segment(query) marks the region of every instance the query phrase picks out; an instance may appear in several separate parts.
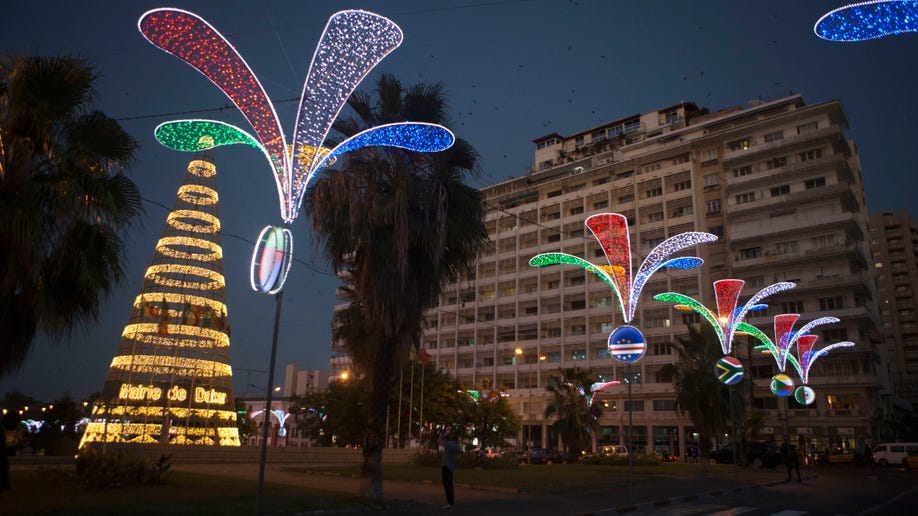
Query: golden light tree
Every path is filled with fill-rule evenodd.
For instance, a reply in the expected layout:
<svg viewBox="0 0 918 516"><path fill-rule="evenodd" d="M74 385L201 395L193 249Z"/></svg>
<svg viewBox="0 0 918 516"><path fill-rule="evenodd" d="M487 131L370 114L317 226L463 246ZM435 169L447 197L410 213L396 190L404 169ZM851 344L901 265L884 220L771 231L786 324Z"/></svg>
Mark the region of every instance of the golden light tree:
<svg viewBox="0 0 918 516"><path fill-rule="evenodd" d="M213 161L213 147L220 144L211 135L198 138L198 151L188 166L186 179L178 191L174 208L168 215L162 237L157 242L152 263L146 270L140 294L135 299L129 323L124 328L119 348L111 363L101 396L93 408L92 419L79 446L92 442L109 442L236 446L240 445L235 413L229 352L230 327L227 321L215 167Z"/></svg>

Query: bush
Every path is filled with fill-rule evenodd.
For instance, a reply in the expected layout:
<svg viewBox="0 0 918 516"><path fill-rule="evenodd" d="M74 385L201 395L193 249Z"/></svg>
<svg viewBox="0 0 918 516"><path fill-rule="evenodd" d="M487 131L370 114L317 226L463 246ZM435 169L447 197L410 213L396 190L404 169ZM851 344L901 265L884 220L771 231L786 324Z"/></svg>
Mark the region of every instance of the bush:
<svg viewBox="0 0 918 516"><path fill-rule="evenodd" d="M87 487L96 488L109 488L148 484L158 484L163 482L171 465L171 456L163 455L155 463L146 457L122 452L115 452L104 454L92 448L82 451L78 456L76 462L76 471L77 479Z"/></svg>
<svg viewBox="0 0 918 516"><path fill-rule="evenodd" d="M474 468L495 469L510 469L519 467L519 460L515 455L503 456L492 458L480 457L476 454L472 453L460 453L457 458L456 463L456 468L465 468L470 469ZM414 453L410 458L410 462L415 465L434 467L440 467L442 463L442 452L422 452Z"/></svg>
<svg viewBox="0 0 918 516"><path fill-rule="evenodd" d="M627 455L615 455L598 454L585 457L582 461L584 464L595 465L628 465L629 460ZM637 465L659 465L661 461L657 455L647 455L638 453L633 455L632 460L632 464Z"/></svg>

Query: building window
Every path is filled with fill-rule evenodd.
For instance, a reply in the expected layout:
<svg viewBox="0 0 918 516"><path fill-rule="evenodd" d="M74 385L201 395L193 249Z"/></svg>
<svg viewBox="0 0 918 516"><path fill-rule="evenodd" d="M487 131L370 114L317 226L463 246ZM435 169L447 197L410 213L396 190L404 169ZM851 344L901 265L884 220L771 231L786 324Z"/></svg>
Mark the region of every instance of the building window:
<svg viewBox="0 0 918 516"><path fill-rule="evenodd" d="M554 243L560 241L562 235L558 234L553 234L548 236L547 241L549 243Z"/></svg>
<svg viewBox="0 0 918 516"><path fill-rule="evenodd" d="M602 130L594 131L591 134L591 140L592 142L596 142L604 140L606 137L606 132L603 128Z"/></svg>
<svg viewBox="0 0 918 516"><path fill-rule="evenodd" d="M645 197L648 198L659 196L661 196L663 192L661 187L655 187L649 189L645 191Z"/></svg>
<svg viewBox="0 0 918 516"><path fill-rule="evenodd" d="M624 404L625 410L627 412L644 412L644 400L632 400L630 403L626 400Z"/></svg>
<svg viewBox="0 0 918 516"><path fill-rule="evenodd" d="M614 330L614 325L610 322L605 322L600 324L600 332L603 333L610 333Z"/></svg>
<svg viewBox="0 0 918 516"><path fill-rule="evenodd" d="M690 160L690 155L691 154L688 153L678 156L672 160L672 165L676 165L689 162Z"/></svg>
<svg viewBox="0 0 918 516"><path fill-rule="evenodd" d="M595 299L595 307L605 307L612 306L612 300L611 296L607 296L603 297L599 297Z"/></svg>
<svg viewBox="0 0 918 516"><path fill-rule="evenodd" d="M573 361L579 361L586 360L586 351L584 350L576 350L570 352L570 360Z"/></svg>
<svg viewBox="0 0 918 516"><path fill-rule="evenodd" d="M772 198L773 197L777 197L790 194L790 186L786 184L782 185L770 188Z"/></svg>
<svg viewBox="0 0 918 516"><path fill-rule="evenodd" d="M580 148L584 146L585 142L585 137L582 135L575 137L575 148L579 149Z"/></svg>
<svg viewBox="0 0 918 516"><path fill-rule="evenodd" d="M784 135L783 136L783 131L775 131L777 132L768 133L764 135L764 140L766 143L775 141L783 139Z"/></svg>
<svg viewBox="0 0 918 516"><path fill-rule="evenodd" d="M679 191L687 190L691 188L691 181L689 180L685 180L687 181L682 181L678 182L673 185L673 190L678 192Z"/></svg>
<svg viewBox="0 0 918 516"><path fill-rule="evenodd" d="M805 306L803 301L790 301L786 302L781 302L781 311L786 314L801 313L805 313Z"/></svg>
<svg viewBox="0 0 918 516"><path fill-rule="evenodd" d="M671 124L679 121L680 120L679 113L676 111L672 112L670 112L665 114L664 118L665 122L665 124Z"/></svg>
<svg viewBox="0 0 918 516"><path fill-rule="evenodd" d="M822 157L822 149L813 149L815 150L806 151L799 154L799 158L801 162L812 161L818 159Z"/></svg>
<svg viewBox="0 0 918 516"><path fill-rule="evenodd" d="M718 157L716 148L711 148L713 149L708 149L702 150L701 155L701 159L702 163L707 163L711 162L716 161Z"/></svg>
<svg viewBox="0 0 918 516"><path fill-rule="evenodd" d="M537 149L541 149L555 145L557 142L557 140L553 138L544 141L537 144Z"/></svg>
<svg viewBox="0 0 918 516"><path fill-rule="evenodd" d="M641 124L640 119L633 119L624 123L624 132L627 133L637 131L641 129Z"/></svg>
<svg viewBox="0 0 918 516"><path fill-rule="evenodd" d="M678 207L673 210L673 217L678 217L685 216L693 214L693 206L685 206L683 207Z"/></svg>
<svg viewBox="0 0 918 516"><path fill-rule="evenodd" d="M608 359L612 358L610 351L607 347L603 347L599 348L594 348L594 359Z"/></svg>
<svg viewBox="0 0 918 516"><path fill-rule="evenodd" d="M667 399L663 400L653 400L653 411L674 411L676 407L676 403L674 399Z"/></svg>
<svg viewBox="0 0 918 516"><path fill-rule="evenodd" d="M643 168L643 172L645 173L660 170L661 168L661 164L660 162L656 162L651 164L644 166Z"/></svg>
<svg viewBox="0 0 918 516"><path fill-rule="evenodd" d="M756 197L755 192L750 192L742 194L735 196L736 204L742 204L749 203L755 201Z"/></svg>
<svg viewBox="0 0 918 516"><path fill-rule="evenodd" d="M798 249L797 242L795 241L788 241L786 242L779 242L775 244L775 253L779 255L784 254L792 253L796 253Z"/></svg>
<svg viewBox="0 0 918 516"><path fill-rule="evenodd" d="M574 215L581 214L584 212L584 208L581 206L577 206L570 209L570 215Z"/></svg>
<svg viewBox="0 0 918 516"><path fill-rule="evenodd" d="M803 134L809 132L814 131L818 129L818 122L815 121L797 126L797 134Z"/></svg>
<svg viewBox="0 0 918 516"><path fill-rule="evenodd" d="M661 221L664 219L664 215L662 211L660 212L655 212L648 214L647 218L647 222L656 222Z"/></svg>
<svg viewBox="0 0 918 516"><path fill-rule="evenodd" d="M670 342L665 342L653 343L653 355L668 355L672 354L672 346Z"/></svg>
<svg viewBox="0 0 918 516"><path fill-rule="evenodd" d="M826 185L826 181L825 177L820 177L812 179L805 180L804 184L806 189L811 189L819 187L823 187Z"/></svg>
<svg viewBox="0 0 918 516"><path fill-rule="evenodd" d="M626 203L631 202L635 199L633 194L626 194L628 195L621 196L618 198L618 202L621 203Z"/></svg>
<svg viewBox="0 0 918 516"><path fill-rule="evenodd" d="M769 170L786 166L787 162L787 156L782 156L784 157L779 157L767 160L765 163L766 170Z"/></svg>
<svg viewBox="0 0 918 516"><path fill-rule="evenodd" d="M753 247L749 248L740 249L739 256L741 260L753 259L761 256L761 247Z"/></svg>
<svg viewBox="0 0 918 516"><path fill-rule="evenodd" d="M545 354L546 356L546 362L553 363L561 362L561 353L560 351L556 351L554 352L549 352Z"/></svg>
<svg viewBox="0 0 918 516"><path fill-rule="evenodd" d="M727 147L729 151L734 151L747 150L751 147L752 143L750 138L745 138L743 139L727 143Z"/></svg>
<svg viewBox="0 0 918 516"><path fill-rule="evenodd" d="M717 174L709 174L704 176L703 181L704 179L704 187L710 187L717 186L720 184L719 175Z"/></svg>
<svg viewBox="0 0 918 516"><path fill-rule="evenodd" d="M593 187L594 186L599 186L605 184L606 184L611 180L607 177L602 177L604 178L597 179L592 182Z"/></svg>
<svg viewBox="0 0 918 516"><path fill-rule="evenodd" d="M544 170L549 168L552 166L553 162L552 160L546 160L539 163L539 170Z"/></svg>
<svg viewBox="0 0 918 516"><path fill-rule="evenodd" d="M721 213L721 199L713 199L706 201L706 214L717 214Z"/></svg>
<svg viewBox="0 0 918 516"><path fill-rule="evenodd" d="M751 174L752 172L751 166L743 166L745 167L741 167L734 169L733 170L733 176L736 177L740 177Z"/></svg>
<svg viewBox="0 0 918 516"><path fill-rule="evenodd" d="M642 239L642 242L645 247L653 248L662 243L666 239L662 237Z"/></svg>
<svg viewBox="0 0 918 516"><path fill-rule="evenodd" d="M812 239L814 247L819 248L827 248L836 246L836 239L835 235L828 234L830 235L822 235L815 237ZM877 265L880 266L879 262Z"/></svg>
<svg viewBox="0 0 918 516"><path fill-rule="evenodd" d="M593 209L596 210L602 209L608 207L608 201L606 200L602 200L604 201L600 201L593 203Z"/></svg>
<svg viewBox="0 0 918 516"><path fill-rule="evenodd" d="M834 310L838 310L844 308L843 298L839 296L834 297L820 298L819 301L820 311Z"/></svg>

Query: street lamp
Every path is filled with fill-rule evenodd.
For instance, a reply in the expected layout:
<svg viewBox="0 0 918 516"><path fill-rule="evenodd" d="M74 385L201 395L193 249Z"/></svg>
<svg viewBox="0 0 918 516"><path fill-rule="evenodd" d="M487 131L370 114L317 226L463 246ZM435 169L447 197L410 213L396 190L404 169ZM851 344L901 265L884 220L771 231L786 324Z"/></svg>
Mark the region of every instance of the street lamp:
<svg viewBox="0 0 918 516"><path fill-rule="evenodd" d="M339 377L342 381L346 381L349 377L349 373L348 371L344 371L340 373Z"/></svg>

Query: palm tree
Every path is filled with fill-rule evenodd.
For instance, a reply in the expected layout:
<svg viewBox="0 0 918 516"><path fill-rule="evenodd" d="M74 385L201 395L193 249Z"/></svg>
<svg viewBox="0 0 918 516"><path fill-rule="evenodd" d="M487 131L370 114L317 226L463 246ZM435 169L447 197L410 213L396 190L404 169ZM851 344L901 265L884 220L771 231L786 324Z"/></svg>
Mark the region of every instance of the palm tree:
<svg viewBox="0 0 918 516"><path fill-rule="evenodd" d="M590 446L592 436L598 430L602 409L600 405L590 403L590 387L594 382L594 374L590 371L576 367L559 370L560 376L550 375L545 388L552 396L544 412L545 418L556 417L552 427L560 435L569 457L576 457Z"/></svg>
<svg viewBox="0 0 918 516"><path fill-rule="evenodd" d="M26 56L0 63L0 343L0 376L18 369L28 354L37 332L41 331L58 338L97 320L102 299L123 279L124 243L121 236L141 212L141 199L135 184L121 173L132 161L137 144L114 119L90 108L97 76L91 64L83 58Z"/></svg>
<svg viewBox="0 0 918 516"><path fill-rule="evenodd" d="M350 308L339 320L338 336L343 338L357 370L369 380L370 404L363 450L367 495L382 497L381 458L390 388L407 359L410 347L418 345L425 310L435 302L445 284L457 281L475 260L478 250L488 238L483 222L484 211L479 192L463 183L465 176L477 173L477 155L469 144L459 138L451 148L441 153L421 154L397 148L370 147L348 155L340 169L317 181L307 196L306 211L311 215L314 233L336 273L348 278ZM332 126L343 138L373 126L409 120L448 125L442 83L404 88L396 78L385 74L378 80L372 93L357 92L347 101L356 116L341 119Z"/></svg>
<svg viewBox="0 0 918 516"><path fill-rule="evenodd" d="M672 377L676 393L676 405L681 414L687 413L699 435L699 453L702 458L702 463L706 464L714 438L727 428L730 421L729 388L718 381L714 373L715 364L723 356L712 326L704 325L700 329L687 325L689 334L688 338L677 337L678 343L673 346L678 352L678 363L668 364L662 368L661 374ZM736 395L733 408L741 410L736 414L737 418L741 417L742 405L741 397Z"/></svg>

